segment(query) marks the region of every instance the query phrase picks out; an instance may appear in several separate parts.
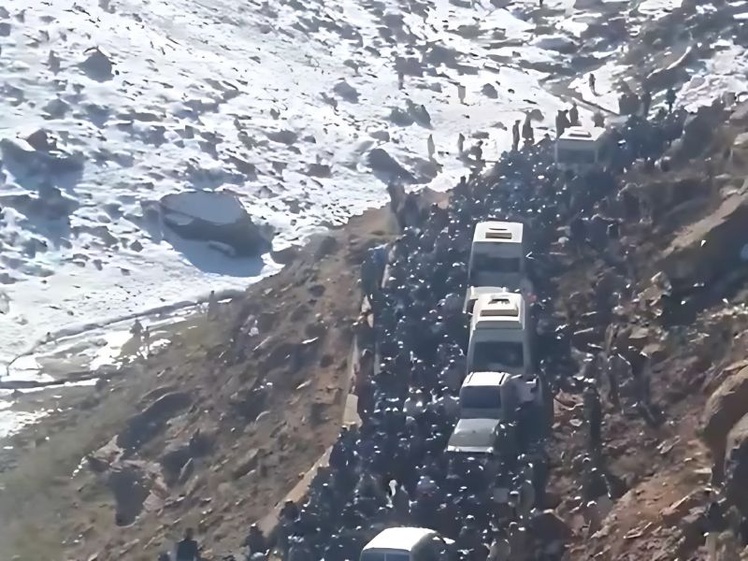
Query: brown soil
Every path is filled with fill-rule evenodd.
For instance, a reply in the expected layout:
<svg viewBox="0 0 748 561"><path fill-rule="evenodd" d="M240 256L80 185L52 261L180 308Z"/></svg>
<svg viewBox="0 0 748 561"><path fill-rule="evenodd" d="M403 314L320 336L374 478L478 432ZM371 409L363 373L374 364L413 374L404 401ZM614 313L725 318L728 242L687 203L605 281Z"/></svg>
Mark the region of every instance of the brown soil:
<svg viewBox="0 0 748 561"><path fill-rule="evenodd" d="M151 560L180 537L186 525L196 527L207 554L236 549L250 524L264 517L334 440L339 430L351 371L351 326L360 311L359 266L364 250L392 238L392 223L388 210L373 210L351 220L346 227L315 239L281 272L250 287L245 297L222 306L217 318L195 317L173 337L170 347L125 370L101 390L67 397L62 410L14 439L16 465L0 476L0 537L4 558L31 561L76 558ZM158 462L165 452L199 432L210 444L210 451L195 458L180 482L173 483L161 475L153 475L150 493L133 525L116 526L113 496L104 485L110 470L96 476L84 461L82 469L76 469L86 454L108 463L113 456L99 450L123 430L129 420L165 393L185 395L189 405L167 415L167 419L125 457L149 474L162 473ZM251 391L265 384L272 384L264 399Z"/></svg>

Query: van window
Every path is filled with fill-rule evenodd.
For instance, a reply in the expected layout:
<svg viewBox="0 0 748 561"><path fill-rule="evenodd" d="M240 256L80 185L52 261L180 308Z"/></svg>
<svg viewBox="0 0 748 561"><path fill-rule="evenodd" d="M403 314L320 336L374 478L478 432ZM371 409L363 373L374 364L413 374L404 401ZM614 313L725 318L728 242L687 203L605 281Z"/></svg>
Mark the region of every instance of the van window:
<svg viewBox="0 0 748 561"><path fill-rule="evenodd" d="M474 350L472 371L489 371L493 369L491 365L499 364L509 368L522 368L524 364L524 356L522 343L516 342L480 342L475 345Z"/></svg>
<svg viewBox="0 0 748 561"><path fill-rule="evenodd" d="M596 161L596 152L594 149L584 150L574 150L559 148L557 151L557 162L565 164L594 164Z"/></svg>
<svg viewBox="0 0 748 561"><path fill-rule="evenodd" d="M467 386L461 388L459 396L461 407L467 409L497 409L501 407L501 389L497 386Z"/></svg>
<svg viewBox="0 0 748 561"><path fill-rule="evenodd" d="M360 561L409 561L410 557L409 553L405 551L399 551L391 550L387 551L379 549L370 549L362 552L360 559Z"/></svg>

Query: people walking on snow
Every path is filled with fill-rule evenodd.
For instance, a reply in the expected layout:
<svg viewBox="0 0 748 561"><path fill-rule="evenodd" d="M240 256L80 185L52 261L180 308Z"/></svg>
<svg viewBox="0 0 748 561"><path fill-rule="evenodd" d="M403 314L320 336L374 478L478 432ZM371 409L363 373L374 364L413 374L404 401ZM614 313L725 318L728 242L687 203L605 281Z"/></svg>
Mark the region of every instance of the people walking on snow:
<svg viewBox="0 0 748 561"><path fill-rule="evenodd" d="M520 120L515 120L515 121L512 127L512 151L517 151L519 146L520 138Z"/></svg>
<svg viewBox="0 0 748 561"><path fill-rule="evenodd" d="M670 87L667 91L666 96L666 102L668 110L668 113L671 113L676 99L676 94L674 88Z"/></svg>
<svg viewBox="0 0 748 561"><path fill-rule="evenodd" d="M399 91L404 89L404 72L398 68L397 73L398 87Z"/></svg>
<svg viewBox="0 0 748 561"><path fill-rule="evenodd" d="M466 88L464 85L458 84L457 85L457 90L459 103L464 105L465 103L466 92Z"/></svg>
<svg viewBox="0 0 748 561"><path fill-rule="evenodd" d="M570 126L579 126L580 123L579 118L579 111L576 102L573 102L571 109L569 111L569 122Z"/></svg>
<svg viewBox="0 0 748 561"><path fill-rule="evenodd" d="M531 121L530 115L528 114L525 119L522 129L522 135L525 145L529 146L534 144L534 133Z"/></svg>
<svg viewBox="0 0 748 561"><path fill-rule="evenodd" d="M429 160L433 160L436 150L434 141L433 136L434 135L430 134L427 141L427 148Z"/></svg>
<svg viewBox="0 0 748 561"><path fill-rule="evenodd" d="M457 145L458 152L458 156L461 158L463 156L464 152L464 147L465 137L461 132L458 136Z"/></svg>
<svg viewBox="0 0 748 561"><path fill-rule="evenodd" d="M596 88L596 79L593 73L590 73L588 80L589 87L591 91L594 95L597 95Z"/></svg>

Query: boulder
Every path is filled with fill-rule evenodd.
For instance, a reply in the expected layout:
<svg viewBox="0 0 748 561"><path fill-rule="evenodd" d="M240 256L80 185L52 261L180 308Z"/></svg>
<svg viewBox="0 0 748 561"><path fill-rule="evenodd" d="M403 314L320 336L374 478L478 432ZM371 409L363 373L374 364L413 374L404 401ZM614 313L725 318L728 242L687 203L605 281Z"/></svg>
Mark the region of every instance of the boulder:
<svg viewBox="0 0 748 561"><path fill-rule="evenodd" d="M725 199L713 213L683 230L679 233L664 252L662 266L673 286L693 286L701 283L708 286L722 276L732 272L741 265L741 252L748 239L744 227L748 220L748 193L739 193Z"/></svg>
<svg viewBox="0 0 748 561"><path fill-rule="evenodd" d="M190 191L165 196L159 201L162 218L165 224L176 233L187 239L221 243L231 247L237 256L258 256L272 249L273 230L268 226L255 224L238 198L233 194L225 192Z"/></svg>
<svg viewBox="0 0 748 561"><path fill-rule="evenodd" d="M711 451L714 461L717 466L722 464L725 451L726 441L729 432L742 417L748 413L748 368L744 368L725 379L709 398L706 404L702 417L701 436Z"/></svg>
<svg viewBox="0 0 748 561"><path fill-rule="evenodd" d="M116 518L117 526L126 526L132 524L141 513L148 498L157 481L157 476L149 470L147 465L142 462L126 461L113 466L107 477L107 485L115 498Z"/></svg>
<svg viewBox="0 0 748 561"><path fill-rule="evenodd" d="M415 177L399 163L385 150L381 148L373 148L368 155L368 162L371 168L375 171L386 175L392 178L398 178L411 181L415 181Z"/></svg>
<svg viewBox="0 0 748 561"><path fill-rule="evenodd" d="M55 173L78 172L84 168L84 160L82 154L69 152L59 146L53 136L43 129L39 129L26 138L5 138L0 141L0 148L3 158L23 168L26 173Z"/></svg>
<svg viewBox="0 0 748 561"><path fill-rule="evenodd" d="M748 415L744 415L735 425L728 434L726 445L726 458L724 464L724 493L729 502L737 506L744 517L748 515L748 486L746 482L748 478Z"/></svg>
<svg viewBox="0 0 748 561"><path fill-rule="evenodd" d="M79 65L86 75L90 78L97 81L106 81L111 79L114 75L114 64L108 55L98 47L94 47L85 51L86 58Z"/></svg>
<svg viewBox="0 0 748 561"><path fill-rule="evenodd" d="M117 437L117 445L123 449L128 450L136 449L159 432L168 420L192 404L192 399L189 393L176 391L164 394L143 410L129 420L126 427Z"/></svg>
<svg viewBox="0 0 748 561"><path fill-rule="evenodd" d="M353 103L357 103L359 99L359 94L355 88L349 84L343 79L334 86L333 91L339 96L347 101Z"/></svg>

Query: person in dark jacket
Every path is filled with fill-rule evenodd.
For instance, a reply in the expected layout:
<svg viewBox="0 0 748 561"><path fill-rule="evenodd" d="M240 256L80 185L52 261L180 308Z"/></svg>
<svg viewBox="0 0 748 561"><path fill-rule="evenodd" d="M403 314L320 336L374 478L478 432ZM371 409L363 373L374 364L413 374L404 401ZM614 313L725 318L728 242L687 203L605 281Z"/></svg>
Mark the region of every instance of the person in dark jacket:
<svg viewBox="0 0 748 561"><path fill-rule="evenodd" d="M177 543L175 561L199 561L199 547L197 542L194 538L194 530L190 528L185 529L184 539Z"/></svg>

